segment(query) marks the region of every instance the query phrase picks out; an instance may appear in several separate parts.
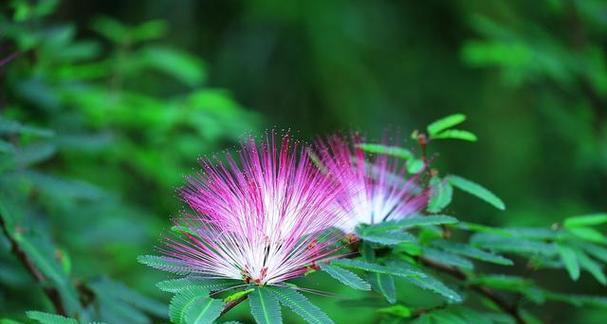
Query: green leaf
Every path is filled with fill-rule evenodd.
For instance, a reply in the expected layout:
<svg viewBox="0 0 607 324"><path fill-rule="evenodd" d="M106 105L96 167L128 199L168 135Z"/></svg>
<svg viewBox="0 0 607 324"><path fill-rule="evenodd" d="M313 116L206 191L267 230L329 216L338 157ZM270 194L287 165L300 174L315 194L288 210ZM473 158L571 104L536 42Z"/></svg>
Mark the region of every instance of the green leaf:
<svg viewBox="0 0 607 324"><path fill-rule="evenodd" d="M224 299L225 304L226 303L230 302L235 301L243 297L248 295L255 290L254 288L250 288L250 289L240 291L233 293Z"/></svg>
<svg viewBox="0 0 607 324"><path fill-rule="evenodd" d="M572 227L568 228L568 232L578 237L587 241L598 243L607 243L607 238L600 232L592 228L586 227Z"/></svg>
<svg viewBox="0 0 607 324"><path fill-rule="evenodd" d="M373 234L377 233L388 232L405 229L417 226L428 226L448 224L454 224L459 221L455 218L450 216L442 215L431 215L429 216L416 216L410 217L397 221L389 221L376 224L368 226L361 230L366 234Z"/></svg>
<svg viewBox="0 0 607 324"><path fill-rule="evenodd" d="M267 289L263 287L257 287L249 296L250 309L253 316L257 323L261 324L282 323L282 319L280 307L278 299L272 297L271 292L267 291Z"/></svg>
<svg viewBox="0 0 607 324"><path fill-rule="evenodd" d="M30 319L35 320L43 324L78 324L78 321L74 319L59 315L37 311L27 311L26 316Z"/></svg>
<svg viewBox="0 0 607 324"><path fill-rule="evenodd" d="M507 237L486 233L478 233L473 235L470 241L472 245L483 248L495 251L509 252L523 254L535 254L547 256L553 256L558 253L555 243L548 243L529 240L527 239L510 237L509 233Z"/></svg>
<svg viewBox="0 0 607 324"><path fill-rule="evenodd" d="M427 131L431 137L441 132L442 131L454 126L458 125L466 120L466 116L458 113L458 114L449 115L433 122L427 126Z"/></svg>
<svg viewBox="0 0 607 324"><path fill-rule="evenodd" d="M384 314L388 314L396 317L403 318L407 318L411 317L412 313L411 309L403 305L398 304L400 305L395 305L378 309L377 308L376 312Z"/></svg>
<svg viewBox="0 0 607 324"><path fill-rule="evenodd" d="M0 116L0 134L12 134L29 135L41 137L51 137L56 134L51 130L34 127L24 125L14 120L7 119Z"/></svg>
<svg viewBox="0 0 607 324"><path fill-rule="evenodd" d="M198 287L194 286L183 289L173 296L169 305L169 315L171 322L176 323L183 323L185 319L185 315L188 308L197 298L202 297L208 297L209 292L206 288Z"/></svg>
<svg viewBox="0 0 607 324"><path fill-rule="evenodd" d="M404 277L406 281L410 282L418 287L423 289L432 291L444 297L449 302L459 303L463 300L461 296L453 290L448 287L443 283L435 278L426 274L425 273L423 277L419 276L410 276ZM404 262L393 262L389 265L392 267L402 269L412 267Z"/></svg>
<svg viewBox="0 0 607 324"><path fill-rule="evenodd" d="M361 143L356 146L367 152L372 153L387 155L394 156L404 160L409 160L414 157L410 150L403 148L395 146L389 146L378 144L365 143Z"/></svg>
<svg viewBox="0 0 607 324"><path fill-rule="evenodd" d="M0 153L11 153L15 152L16 149L14 145L10 143L3 140L0 140Z"/></svg>
<svg viewBox="0 0 607 324"><path fill-rule="evenodd" d="M372 272L379 273L401 277L407 278L412 277L417 277L424 278L427 276L425 274L419 271L408 268L406 269L401 267L387 266L371 263L366 262L358 260L346 259L340 259L332 262L332 264L348 268L352 268Z"/></svg>
<svg viewBox="0 0 607 324"><path fill-rule="evenodd" d="M481 285L496 289L502 290L515 291L519 291L522 289L528 288L532 286L533 282L526 278L515 276L496 274L498 275L484 275L473 278L468 281L469 284L477 285Z"/></svg>
<svg viewBox="0 0 607 324"><path fill-rule="evenodd" d="M408 233L404 232L398 232L394 231L388 232L379 232L367 231L363 229L359 231L357 228L357 233L360 239L371 242L376 243L383 245L395 245L401 243L412 243L416 242L416 238L412 235Z"/></svg>
<svg viewBox="0 0 607 324"><path fill-rule="evenodd" d="M429 183L431 190L430 198L428 202L427 211L431 213L438 213L450 204L452 200L453 187L445 180L442 180L438 177L432 177Z"/></svg>
<svg viewBox="0 0 607 324"><path fill-rule="evenodd" d="M596 307L607 308L607 297L586 295L579 295L565 294L550 292L546 292L547 299L568 303L573 305L577 307L587 306Z"/></svg>
<svg viewBox="0 0 607 324"><path fill-rule="evenodd" d="M579 264L576 255L575 251L571 248L567 246L562 245L558 244L557 247L559 253L562 261L564 264L572 280L576 281L579 279L580 273Z"/></svg>
<svg viewBox="0 0 607 324"><path fill-rule="evenodd" d="M491 192L482 186L469 180L463 178L459 176L449 175L445 179L453 186L458 188L463 191L467 192L483 200L497 208L501 210L505 210L505 205L501 199Z"/></svg>
<svg viewBox="0 0 607 324"><path fill-rule="evenodd" d="M416 174L422 171L423 170L425 165L423 160L419 159L411 159L407 160L406 165L407 171L411 174Z"/></svg>
<svg viewBox="0 0 607 324"><path fill-rule="evenodd" d="M156 269L173 273L183 275L191 273L191 268L181 260L169 257L164 256L142 255L137 258L137 261L142 264L147 265L151 267Z"/></svg>
<svg viewBox="0 0 607 324"><path fill-rule="evenodd" d="M374 272L370 272L368 275L368 279L370 284L374 291L381 293L386 299L390 303L396 303L396 295L395 282L393 277L389 275Z"/></svg>
<svg viewBox="0 0 607 324"><path fill-rule="evenodd" d="M564 227L569 228L588 226L601 225L599 224L607 223L607 213L598 213L596 214L586 215L567 218L564 222Z"/></svg>
<svg viewBox="0 0 607 324"><path fill-rule="evenodd" d="M473 133L469 131L456 129L451 129L443 131L439 134L432 136L431 135L431 139L455 139L473 142L477 141L477 136Z"/></svg>
<svg viewBox="0 0 607 324"><path fill-rule="evenodd" d="M56 154L56 149L55 145L48 143L35 143L22 148L16 149L14 157L14 162L19 166L24 168L47 160Z"/></svg>
<svg viewBox="0 0 607 324"><path fill-rule="evenodd" d="M472 246L460 243L448 241L437 241L439 240L433 242L433 245L438 247L446 251L453 253L462 255L479 260L492 263L503 265L513 265L513 261L502 256L476 248Z"/></svg>
<svg viewBox="0 0 607 324"><path fill-rule="evenodd" d="M466 270L473 270L474 266L472 262L455 254L450 253L431 248L423 248L423 256L426 258L438 263L456 267Z"/></svg>
<svg viewBox="0 0 607 324"><path fill-rule="evenodd" d="M167 292L176 293L185 288L190 287L196 286L208 289L209 291L213 291L237 285L243 282L234 280L226 279L210 279L194 276L189 276L184 278L172 279L159 282L155 285L161 290Z"/></svg>
<svg viewBox="0 0 607 324"><path fill-rule="evenodd" d="M320 268L328 274L335 279L348 286L355 289L364 290L370 290L371 288L369 283L365 281L355 274L347 270L334 266L325 263L321 263Z"/></svg>
<svg viewBox="0 0 607 324"><path fill-rule="evenodd" d="M289 308L303 318L306 322L316 324L323 324L334 323L321 309L309 302L309 300L304 296L291 288L277 287L266 287L281 304Z"/></svg>
<svg viewBox="0 0 607 324"><path fill-rule="evenodd" d="M172 76L185 84L193 87L201 84L206 79L205 69L202 63L198 58L174 49L156 46L152 47L148 46L141 51L140 56L142 61L150 67Z"/></svg>
<svg viewBox="0 0 607 324"><path fill-rule="evenodd" d="M166 22L162 20L150 20L143 23L135 28L131 30L131 35L134 41L143 41L157 39L165 35L168 27Z"/></svg>
<svg viewBox="0 0 607 324"><path fill-rule="evenodd" d="M116 20L112 18L106 17L99 17L94 19L92 23L91 28L98 33L107 38L107 39L119 44L124 43L128 40L129 32L126 26Z"/></svg>
<svg viewBox="0 0 607 324"><path fill-rule="evenodd" d="M580 251L575 251L580 266L584 269L591 273L597 281L598 281L603 285L607 285L607 279L604 274L602 266L588 257L587 255Z"/></svg>
<svg viewBox="0 0 607 324"><path fill-rule="evenodd" d="M581 246L585 252L589 254L593 257L605 263L607 263L607 249L601 247L594 244L586 243L582 243Z"/></svg>
<svg viewBox="0 0 607 324"><path fill-rule="evenodd" d="M138 309L145 311L158 317L165 317L167 314L167 308L165 304L141 294L122 283L105 277L89 282L89 287L95 291L96 295L105 295L107 299L111 298L123 303L125 303Z"/></svg>
<svg viewBox="0 0 607 324"><path fill-rule="evenodd" d="M215 319L219 317L223 309L224 305L222 301L203 296L198 296L188 303L184 309L184 317L185 323L190 324L209 324L214 323Z"/></svg>

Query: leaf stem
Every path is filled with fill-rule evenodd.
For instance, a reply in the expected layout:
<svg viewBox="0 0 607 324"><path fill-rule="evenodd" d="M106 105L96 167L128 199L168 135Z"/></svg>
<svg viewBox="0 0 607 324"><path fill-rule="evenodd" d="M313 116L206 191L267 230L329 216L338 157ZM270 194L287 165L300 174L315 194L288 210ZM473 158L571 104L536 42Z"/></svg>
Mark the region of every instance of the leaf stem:
<svg viewBox="0 0 607 324"><path fill-rule="evenodd" d="M11 245L11 251L16 256L19 261L28 271L36 281L38 283L42 283L47 280L45 276L29 258L25 252L21 248L16 240L10 234L2 215L0 215L0 227L2 227L2 231L9 241ZM67 316L67 314L59 292L56 288L48 286L43 288L43 290L53 305L57 314Z"/></svg>
<svg viewBox="0 0 607 324"><path fill-rule="evenodd" d="M499 295L487 287L480 285L470 285L469 288L487 298L497 305L502 311L509 314L520 324L524 324L526 322L522 317L516 304L511 304L505 300ZM467 281L468 277L465 273L458 269L421 257L418 259L422 264L451 276L462 281Z"/></svg>

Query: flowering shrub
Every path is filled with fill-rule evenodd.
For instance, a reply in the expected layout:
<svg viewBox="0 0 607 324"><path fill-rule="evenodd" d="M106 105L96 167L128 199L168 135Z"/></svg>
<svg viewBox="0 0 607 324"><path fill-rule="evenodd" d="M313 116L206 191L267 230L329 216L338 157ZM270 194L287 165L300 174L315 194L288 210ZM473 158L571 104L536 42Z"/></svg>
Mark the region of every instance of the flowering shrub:
<svg viewBox="0 0 607 324"><path fill-rule="evenodd" d="M450 115L412 133L408 144L395 140L374 142L358 134L330 135L304 145L294 136L271 132L260 138L241 136L259 130L263 118L239 105L226 90L208 87L205 63L188 53L158 44L167 33L167 24L157 19L130 26L108 17L97 17L87 24L91 31L82 31L74 24L49 20L59 0L9 0L0 5L0 323L149 323L153 322L204 323L252 319L263 324L297 320L320 323L351 321L393 323L536 323L553 315L555 304L566 312L576 307L605 316L607 297L588 293L607 284L604 269L607 262L606 213L576 216L538 227L489 227L490 219L476 222L453 201L463 191L510 219L517 218L497 195L471 180L450 173L451 165L436 167L461 151L448 151L436 142L448 140L475 142L478 136L460 127L467 117L461 114ZM539 94L559 94L546 102L567 108L578 101L577 92L589 92L593 106L601 108L601 81L605 69L600 51L578 51L573 57L555 46L538 46L556 63L541 65L502 60L512 47L512 36L524 38L520 44L529 54L538 42L527 38L526 27L511 33L485 19L477 20L477 28L492 31L464 45L462 58L475 66L493 65L522 77L527 69L535 77L516 78L515 86L538 82L562 62L568 76L536 89ZM599 141L589 141L590 128L579 122L558 130L576 139L588 167L601 161ZM325 68L352 51L341 43L321 70L332 77L341 74ZM241 141L238 151L211 158L207 154ZM584 1L575 3L600 22L596 9ZM336 71L353 70L359 59L346 61ZM198 155L203 155L201 171L189 171ZM584 81L582 88L565 91L576 77ZM573 168L568 176L554 179L567 184L578 175ZM475 156L461 157L477 166L487 162ZM184 210L170 192L177 186ZM292 15L291 19L316 19L316 15ZM345 15L349 25L364 15ZM333 106L351 103L352 99L331 101ZM171 226L165 216L172 212L178 212ZM381 96L377 94L359 102L365 105ZM338 99L349 94L338 88ZM601 131L598 111L596 133ZM550 146L533 158L554 149Z"/></svg>
<svg viewBox="0 0 607 324"><path fill-rule="evenodd" d="M565 268L575 281L580 275L580 267L588 271L602 284L607 283L600 264L605 261L604 235L589 227L607 222L606 213L566 219L563 228L496 228L461 221L441 213L451 203L454 188L469 193L501 210L506 209L502 200L482 186L459 176L449 175L441 177L425 154L427 145L436 140L451 139L475 141L477 137L470 132L452 128L466 119L458 113L428 125L426 132L414 132L413 136L419 142L421 157L402 147L361 142L356 135L351 143L336 135L303 150L297 156L288 146L288 135L278 146L271 134L259 148L253 139L244 144L239 154L240 164L228 154L227 163L202 160L204 174L192 178L181 194L194 213L186 212L173 229L179 238L167 240L168 247L160 249L166 256L141 256L141 263L184 276L159 283L158 288L175 294L170 305L170 319L177 323L193 323L216 320L237 304L248 299L252 315L258 323L281 323L281 305L289 308L309 323L332 323L330 316L309 302L301 292L317 292L287 281L320 270L350 288L383 295L387 304L378 309L389 318L400 319L477 322L525 322L533 320L525 304L539 304L552 300L580 305L605 305L607 300L597 296L568 295L547 290L528 279L497 272L514 264L513 257L528 259L529 267L537 270L545 268ZM397 279L437 296L432 302L412 308L397 299ZM474 261L497 265L496 274L478 271ZM489 303L487 311L475 305L475 295ZM508 298L503 292L515 295L516 299Z"/></svg>

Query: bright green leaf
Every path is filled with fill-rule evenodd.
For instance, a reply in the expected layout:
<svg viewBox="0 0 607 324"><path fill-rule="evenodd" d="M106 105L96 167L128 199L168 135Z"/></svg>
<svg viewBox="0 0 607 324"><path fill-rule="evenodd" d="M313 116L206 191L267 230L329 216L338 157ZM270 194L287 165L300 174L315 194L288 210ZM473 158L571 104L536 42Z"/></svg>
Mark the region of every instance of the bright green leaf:
<svg viewBox="0 0 607 324"><path fill-rule="evenodd" d="M240 291L233 293L224 299L225 304L226 303L234 301L246 296L255 290L254 288L250 288L250 289Z"/></svg>
<svg viewBox="0 0 607 324"><path fill-rule="evenodd" d="M442 118L433 122L427 126L427 131L431 137L439 133L444 130L457 125L465 121L466 120L466 116L462 114L454 114Z"/></svg>
<svg viewBox="0 0 607 324"><path fill-rule="evenodd" d="M601 225L599 224L607 223L607 213L598 213L596 214L586 215L567 218L564 222L564 227L569 228L588 226Z"/></svg>
<svg viewBox="0 0 607 324"><path fill-rule="evenodd" d="M411 317L412 313L411 309L403 305L398 304L400 305L395 305L378 309L377 308L376 312L384 314L388 314L396 317L403 318L407 318Z"/></svg>
<svg viewBox="0 0 607 324"><path fill-rule="evenodd" d="M592 228L586 227L571 227L567 229L570 233L578 237L587 241L598 243L607 243L607 238L600 232Z"/></svg>
<svg viewBox="0 0 607 324"><path fill-rule="evenodd" d="M389 146L378 144L362 143L357 145L358 147L367 152L372 153L387 155L394 156L404 160L409 160L414 157L412 153L407 149L395 146Z"/></svg>
<svg viewBox="0 0 607 324"><path fill-rule="evenodd" d="M477 136L473 133L468 131L456 129L451 129L443 131L439 134L432 136L431 135L431 139L455 139L473 142L477 141Z"/></svg>
<svg viewBox="0 0 607 324"><path fill-rule="evenodd" d="M483 200L497 208L501 210L505 210L505 205L501 199L491 192L482 186L469 180L463 178L458 176L450 175L445 178L452 185L463 191L467 192Z"/></svg>

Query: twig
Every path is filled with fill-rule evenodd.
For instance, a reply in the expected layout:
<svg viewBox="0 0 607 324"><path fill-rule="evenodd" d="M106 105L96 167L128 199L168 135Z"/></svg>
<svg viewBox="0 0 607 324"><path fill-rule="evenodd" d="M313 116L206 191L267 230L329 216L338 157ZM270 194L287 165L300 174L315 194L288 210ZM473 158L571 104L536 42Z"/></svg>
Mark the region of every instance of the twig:
<svg viewBox="0 0 607 324"><path fill-rule="evenodd" d="M222 316L236 306L245 300L246 300L248 295L246 295L234 300L229 302L225 304L223 309L220 314L220 316Z"/></svg>
<svg viewBox="0 0 607 324"><path fill-rule="evenodd" d="M3 219L2 215L0 215L0 225L2 228L4 234L10 242L12 252L38 283L43 283L47 280L45 276L29 258L25 252L21 248L16 240L10 234ZM64 316L68 315L63 304L59 291L56 288L47 286L48 287L43 287L44 292L54 306L56 313Z"/></svg>
<svg viewBox="0 0 607 324"><path fill-rule="evenodd" d="M503 311L509 314L520 324L524 324L525 322L519 312L518 307L509 303L489 288L481 285L470 285L469 288L489 299L499 307ZM468 276L463 272L455 268L450 267L422 257L418 261L429 267L449 275L457 279L464 281L468 281Z"/></svg>

